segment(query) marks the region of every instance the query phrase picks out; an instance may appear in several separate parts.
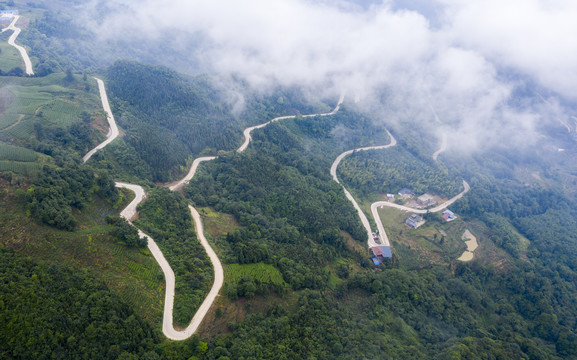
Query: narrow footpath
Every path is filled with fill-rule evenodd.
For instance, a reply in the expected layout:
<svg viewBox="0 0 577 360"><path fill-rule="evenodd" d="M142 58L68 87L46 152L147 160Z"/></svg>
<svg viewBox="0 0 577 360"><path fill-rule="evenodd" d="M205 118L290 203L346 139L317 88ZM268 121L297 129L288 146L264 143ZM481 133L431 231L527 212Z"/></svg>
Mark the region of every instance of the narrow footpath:
<svg viewBox="0 0 577 360"><path fill-rule="evenodd" d="M15 26L16 22L20 19L20 15L15 15L13 20L10 25L2 30L2 32L9 30L13 30L13 34L8 38L8 44L16 48L20 53L25 65L25 73L30 76L34 74L31 61L25 48L15 43L16 38L20 35L21 29Z"/></svg>

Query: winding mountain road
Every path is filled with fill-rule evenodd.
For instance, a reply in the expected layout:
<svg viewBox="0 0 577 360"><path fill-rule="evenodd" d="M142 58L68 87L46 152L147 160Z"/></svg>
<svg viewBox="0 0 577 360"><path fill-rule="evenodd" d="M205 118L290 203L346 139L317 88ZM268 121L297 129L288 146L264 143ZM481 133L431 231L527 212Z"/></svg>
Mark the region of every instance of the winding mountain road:
<svg viewBox="0 0 577 360"><path fill-rule="evenodd" d="M175 291L175 275L170 265L153 239L138 228L138 232L141 237L147 238L149 249L160 266L165 276L166 288L162 328L165 336L172 340L185 340L192 336L197 330L218 295L224 281L224 272L220 261L204 235L204 229L201 217L195 208L189 205L190 210L194 223L197 236L208 255L214 268L214 280L212 288L186 328L182 330L175 330L173 323L173 311ZM103 81L95 77L98 83L103 107L107 115L107 119L110 126L110 130L105 141L98 145L83 157L84 164L89 160L94 153L103 148L118 137L118 128L111 111ZM115 187L129 189L135 193L135 198L126 208L122 210L120 216L126 219L134 226L131 221L137 213L137 207L146 197L144 189L138 185L116 182ZM200 163L216 159L216 156L208 156L195 159L188 173L184 178L170 186L169 189L173 191L182 189L195 175ZM262 128L275 121L292 118L297 116L281 116L273 119L263 124L251 127L244 130L245 141L237 151L242 152L246 150L251 140L251 132L255 129ZM338 111L344 99L344 93L340 98L334 110L329 113L304 115L304 117L322 116L333 115Z"/></svg>
<svg viewBox="0 0 577 360"><path fill-rule="evenodd" d="M147 238L148 242L148 248L161 268L165 276L166 287L162 330L166 337L172 340L185 340L195 333L217 296L223 284L224 278L224 272L221 264L217 256L204 235L204 230L200 215L190 204L189 208L194 221L196 232L202 245L207 253L213 265L215 272L213 285L207 296L195 314L189 325L183 330L175 330L173 323L173 313L175 290L175 275L173 270L158 246L152 238L138 228L139 236ZM131 219L135 216L137 205L145 199L145 192L143 188L138 185L116 182L116 187L129 189L135 193L135 197L131 203L121 212L121 216L127 220L132 224Z"/></svg>
<svg viewBox="0 0 577 360"><path fill-rule="evenodd" d="M9 30L13 30L13 34L8 38L8 44L16 48L20 53L25 65L25 73L28 75L34 75L31 61L25 48L15 43L16 38L20 35L21 29L15 26L16 22L20 19L20 15L15 15L13 20L10 25L2 30L2 32Z"/></svg>
<svg viewBox="0 0 577 360"><path fill-rule="evenodd" d="M387 132L390 138L390 143L386 145L373 146L360 148L346 151L340 154L333 163L330 170L330 175L332 176L333 180L342 185L337 176L337 168L341 161L348 155L358 151L363 151L381 149L385 149L391 147L396 146L397 142L391 133L387 129ZM372 233L373 233L368 219L354 198L343 184L343 189L347 198L354 206L364 227L367 232L369 248L377 245L373 238ZM382 245L390 246L388 238L383 229L381 235ZM375 221L380 222L379 218L375 216Z"/></svg>
<svg viewBox="0 0 577 360"><path fill-rule="evenodd" d="M118 137L119 131L110 107L104 83L101 79L94 77L97 82L103 108L106 114L106 116L110 129L107 135L107 139L88 152L83 158L83 163L85 163L99 150L106 146Z"/></svg>
<svg viewBox="0 0 577 360"><path fill-rule="evenodd" d="M250 127L244 130L243 133L245 139L242 145L238 148L237 152L241 152L245 151L249 144L252 139L251 134L253 130L262 128L270 124L270 123L285 119L296 118L296 115L285 116L277 117L265 123L258 125ZM328 116L336 114L340 108L341 105L344 100L345 95L346 94L342 93L335 108L331 112L327 113L313 114L304 115L301 117L305 118L319 116Z"/></svg>
<svg viewBox="0 0 577 360"><path fill-rule="evenodd" d="M224 277L224 272L221 264L216 254L209 244L204 234L203 225L199 214L193 207L189 206L194 222L197 235L201 243L208 255L214 267L214 283L209 293L195 314L188 327L180 331L175 329L173 323L173 313L175 289L175 274L159 247L151 237L138 229L139 236L147 238L148 242L148 248L164 273L166 290L165 297L162 329L166 337L172 340L185 340L195 333L210 308L222 286ZM95 77L98 82L102 104L107 116L110 129L106 140L93 149L83 157L84 163L89 160L94 153L103 148L118 137L119 131L111 110L103 81ZM137 207L146 197L144 189L138 185L116 182L115 187L129 189L135 193L135 197L127 207L121 211L120 216L131 222L137 212ZM194 175L199 162L213 159L208 157L195 160L189 174L174 187L184 184L186 178L191 179Z"/></svg>

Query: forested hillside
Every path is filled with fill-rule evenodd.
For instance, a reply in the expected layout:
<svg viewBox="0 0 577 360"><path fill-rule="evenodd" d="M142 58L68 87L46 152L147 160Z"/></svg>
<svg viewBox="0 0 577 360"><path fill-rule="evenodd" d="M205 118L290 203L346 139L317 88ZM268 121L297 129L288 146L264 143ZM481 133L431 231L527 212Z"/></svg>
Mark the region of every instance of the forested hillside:
<svg viewBox="0 0 577 360"><path fill-rule="evenodd" d="M27 22L20 38L29 49L37 76L26 78L20 70L0 74L0 358L13 359L396 359L577 359L577 181L577 144L563 125L546 125L532 149L503 145L471 154L444 152L435 162L431 156L438 143L428 132L433 125L421 126L363 110L349 94L335 115L306 117L300 115L331 112L339 96L310 93L296 86L255 89L235 75L185 75L156 63L170 63L171 56L150 64L165 48L143 49L145 62L109 59L137 57L135 49L122 49L101 59L90 58L100 51L130 44L111 40L103 49L95 45L96 35L71 19L81 1L59 0L49 4L0 0L0 7L19 6ZM120 180L142 184L147 194L132 222L155 240L177 277L173 319L178 328L186 327L209 291L215 278L212 263L198 240L188 206L193 204L201 215L207 238L224 266L224 286L196 335L184 341L169 341L161 332L166 287L164 274L134 226L118 215L135 195L113 183ZM457 215L450 222L433 213L423 214L426 221L418 230L404 225L410 213L390 208L379 209L392 250L392 258L375 267L366 244L367 233L342 187L349 189L368 216L370 202L405 187L447 198L460 192L463 178L472 189L449 208ZM108 128L93 75L103 79L122 135L83 165L82 155L106 138ZM182 178L195 158L216 154L218 158L200 165L196 175L178 193L158 184ZM397 147L351 153L337 169L340 185L328 173L337 156L347 150L389 143L388 129L396 136ZM237 152L245 128L285 115L296 115L255 130L246 152ZM466 230L474 233L479 244L471 261L457 260L466 247L463 237ZM0 49L0 69L15 62L14 54ZM102 22L110 9L102 7L92 15ZM386 102L395 98L377 94Z"/></svg>

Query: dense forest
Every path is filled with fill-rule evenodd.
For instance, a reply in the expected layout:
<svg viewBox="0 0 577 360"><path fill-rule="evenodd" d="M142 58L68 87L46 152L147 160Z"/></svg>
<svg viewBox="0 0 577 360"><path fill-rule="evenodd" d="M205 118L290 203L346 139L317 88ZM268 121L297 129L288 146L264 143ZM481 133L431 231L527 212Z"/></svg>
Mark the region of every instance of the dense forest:
<svg viewBox="0 0 577 360"><path fill-rule="evenodd" d="M2 358L25 359L79 359L94 358L135 359L139 358L158 359L159 355L154 352L155 345L159 340L159 336L149 325L134 314L129 305L122 302L115 294L92 278L89 274L74 272L69 269L55 265L45 266L37 264L30 260L22 259L13 252L0 247L0 353Z"/></svg>
<svg viewBox="0 0 577 360"><path fill-rule="evenodd" d="M172 192L165 188L155 188L150 191L147 201L139 206L139 218L135 224L155 240L173 269L177 278L175 289L174 322L181 327L188 325L196 310L204 299L212 283L213 277L212 267L209 259L196 237L192 224L192 217L185 201L181 194Z"/></svg>
<svg viewBox="0 0 577 360"><path fill-rule="evenodd" d="M338 169L339 178L348 188L353 189L359 196L366 197L370 194L378 193L382 195L388 193L396 194L402 188L410 187L415 194L420 195L426 192L448 198L452 197L462 191L462 186L457 175L451 174L445 169L429 161L424 161L401 147L394 147L383 151L358 151L343 160Z"/></svg>

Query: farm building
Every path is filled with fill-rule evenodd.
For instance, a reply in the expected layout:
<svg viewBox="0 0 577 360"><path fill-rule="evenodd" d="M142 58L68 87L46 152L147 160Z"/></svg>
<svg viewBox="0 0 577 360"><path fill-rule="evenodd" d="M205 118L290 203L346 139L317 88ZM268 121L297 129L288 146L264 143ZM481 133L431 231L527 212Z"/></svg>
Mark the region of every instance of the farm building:
<svg viewBox="0 0 577 360"><path fill-rule="evenodd" d="M451 220L455 218L455 216L453 212L447 209L448 210L443 211L442 214L442 218L447 221Z"/></svg>
<svg viewBox="0 0 577 360"><path fill-rule="evenodd" d="M422 216L421 216L417 214L412 214L405 222L406 225L414 229L416 229L424 223Z"/></svg>
<svg viewBox="0 0 577 360"><path fill-rule="evenodd" d="M376 246L371 248L372 253L373 251L374 257L370 259L372 260L375 265L378 265L383 262L385 258L391 258L392 254L390 246Z"/></svg>
<svg viewBox="0 0 577 360"><path fill-rule="evenodd" d="M436 200L434 199L432 195L425 193L417 198L417 204L422 207L424 207L431 206L436 204Z"/></svg>
<svg viewBox="0 0 577 360"><path fill-rule="evenodd" d="M412 197L414 195L413 191L407 188L402 188L398 193L399 196L404 199Z"/></svg>

